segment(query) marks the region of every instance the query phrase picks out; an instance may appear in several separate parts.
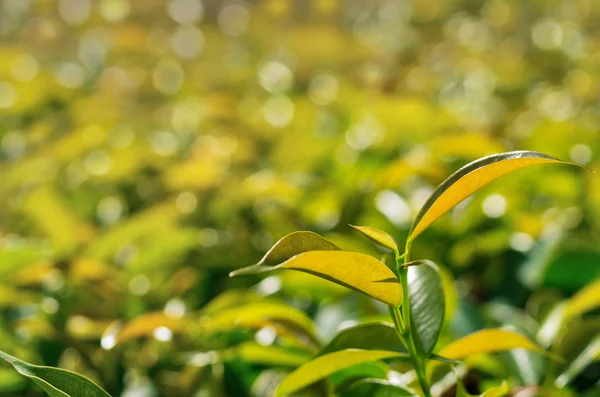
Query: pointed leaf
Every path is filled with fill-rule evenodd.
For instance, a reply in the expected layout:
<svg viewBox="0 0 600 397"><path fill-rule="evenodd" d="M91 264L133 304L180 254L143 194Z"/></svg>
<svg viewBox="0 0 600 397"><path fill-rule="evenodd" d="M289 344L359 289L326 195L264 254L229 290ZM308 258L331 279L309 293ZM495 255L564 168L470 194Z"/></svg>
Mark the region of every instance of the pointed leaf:
<svg viewBox="0 0 600 397"><path fill-rule="evenodd" d="M275 266L256 265L242 269L232 275L243 274L261 273L279 269L292 269L312 274L363 293L392 306L399 306L402 300L402 288L393 272L383 263L372 257L361 253L337 251L309 251L295 256L285 262Z"/></svg>
<svg viewBox="0 0 600 397"><path fill-rule="evenodd" d="M371 227L359 226L349 225L357 230L375 243L385 248L387 248L395 252L398 252L398 248L396 243L390 235L383 231L377 228Z"/></svg>
<svg viewBox="0 0 600 397"><path fill-rule="evenodd" d="M108 393L93 382L85 377L76 373L62 369L44 366L40 366L29 364L0 351L0 357L10 364L21 374L31 379L47 393L50 397L111 397Z"/></svg>
<svg viewBox="0 0 600 397"><path fill-rule="evenodd" d="M392 383L386 380L378 379L364 379L353 383L347 390L339 394L339 397L405 397L403 396L412 397L417 397L418 395L404 386Z"/></svg>
<svg viewBox="0 0 600 397"><path fill-rule="evenodd" d="M336 335L318 354L321 355L350 348L356 348L368 350L391 350L401 352L406 352L405 348L398 337L397 332L393 324L385 322L370 322L356 325L339 331Z"/></svg>
<svg viewBox="0 0 600 397"><path fill-rule="evenodd" d="M559 163L579 165L554 158L537 152L527 151L515 151L488 156L472 162L457 171L437 187L421 209L411 228L409 235L409 241L413 240L436 220L457 204L475 192L498 178L511 172L531 165L549 163Z"/></svg>
<svg viewBox="0 0 600 397"><path fill-rule="evenodd" d="M272 247L256 265L250 266L230 272L231 277L239 275L250 274L255 274L259 270L270 267L273 267L282 263L299 254L310 251L336 251L341 250L337 246L315 233L308 231L299 231L288 234L275 243Z"/></svg>
<svg viewBox="0 0 600 397"><path fill-rule="evenodd" d="M600 306L600 278L585 287L575 294L568 302L566 308L566 313L569 317L583 314Z"/></svg>
<svg viewBox="0 0 600 397"><path fill-rule="evenodd" d="M395 358L407 358L408 356L404 354L396 352L375 350L348 349L321 356L303 365L287 376L283 380L278 386L275 392L275 397L282 397L290 395L308 386L333 374L349 367L367 362Z"/></svg>
<svg viewBox="0 0 600 397"><path fill-rule="evenodd" d="M432 353L438 340L444 319L445 309L445 300L442 282L437 265L430 261L424 260L421 265L408 267L407 276L409 302L413 335L417 349L426 357Z"/></svg>
<svg viewBox="0 0 600 397"><path fill-rule="evenodd" d="M461 359L471 355L497 352L515 349L526 349L546 355L551 357L551 353L547 352L539 346L526 337L518 333L506 330L498 329L485 329L468 335L451 343L439 352L439 355L453 359Z"/></svg>

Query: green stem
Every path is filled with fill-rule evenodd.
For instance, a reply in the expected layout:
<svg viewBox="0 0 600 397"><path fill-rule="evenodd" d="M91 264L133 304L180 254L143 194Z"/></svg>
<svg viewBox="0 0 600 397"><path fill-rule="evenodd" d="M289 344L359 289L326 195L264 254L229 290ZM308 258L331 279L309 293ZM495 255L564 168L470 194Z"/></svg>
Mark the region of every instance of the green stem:
<svg viewBox="0 0 600 397"><path fill-rule="evenodd" d="M403 337L403 341L408 351L425 397L431 397L425 369L425 359L419 355L415 346L411 329L411 322L408 289L408 281L407 276L408 272L408 268L403 266L410 261L411 242L407 241L406 246L405 253L401 256L397 258L397 270L402 287L403 295L403 299L401 307L402 312L397 308L393 309L393 314L394 321ZM402 263L400 259L404 259Z"/></svg>

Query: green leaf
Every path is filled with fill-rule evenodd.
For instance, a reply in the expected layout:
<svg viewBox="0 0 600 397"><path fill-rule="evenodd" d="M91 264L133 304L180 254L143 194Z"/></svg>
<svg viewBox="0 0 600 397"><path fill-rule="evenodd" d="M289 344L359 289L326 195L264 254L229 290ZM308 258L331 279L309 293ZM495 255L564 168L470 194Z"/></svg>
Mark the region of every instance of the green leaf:
<svg viewBox="0 0 600 397"><path fill-rule="evenodd" d="M560 358L546 351L526 337L518 333L506 330L498 329L485 329L468 335L449 344L439 352L440 355L451 359L461 359L471 355L497 352L515 349L526 349L560 360Z"/></svg>
<svg viewBox="0 0 600 397"><path fill-rule="evenodd" d="M385 322L372 322L355 325L339 331L333 339L324 347L320 350L319 355L324 355L333 352L350 348L356 348L368 350L390 350L402 352L406 352L405 348L398 337L397 332L393 324Z"/></svg>
<svg viewBox="0 0 600 397"><path fill-rule="evenodd" d="M514 151L485 157L468 164L454 173L435 189L420 211L412 225L408 238L411 242L436 220L457 204L478 190L504 175L522 168L536 164L557 163L580 165L551 157L541 153L529 151Z"/></svg>
<svg viewBox="0 0 600 397"><path fill-rule="evenodd" d="M230 274L232 276L240 274L250 274L267 272L278 269L292 269L312 274L333 282L366 294L391 306L399 306L402 300L402 288L393 272L384 264L371 256L359 253L338 251L310 251L299 254L284 262L275 266L269 266L260 264L241 269Z"/></svg>
<svg viewBox="0 0 600 397"><path fill-rule="evenodd" d="M371 227L359 226L349 225L357 230L375 243L381 246L389 249L397 253L399 252L395 241L390 235L383 231L377 228Z"/></svg>
<svg viewBox="0 0 600 397"><path fill-rule="evenodd" d="M52 397L111 397L108 393L93 382L85 377L76 373L62 369L29 364L0 351L0 357L10 364L21 374L31 379L49 395Z"/></svg>
<svg viewBox="0 0 600 397"><path fill-rule="evenodd" d="M408 356L398 352L375 350L347 349L318 357L300 367L295 371L289 374L278 386L275 392L275 397L282 397L290 395L308 386L337 372L355 365L379 360L395 358L407 358Z"/></svg>
<svg viewBox="0 0 600 397"><path fill-rule="evenodd" d="M310 251L339 251L340 249L335 245L314 232L306 231L297 231L289 234L278 240L257 264L230 272L230 276L234 276L248 274L255 274L265 270L265 268L276 266L286 261L299 254Z"/></svg>
<svg viewBox="0 0 600 397"><path fill-rule="evenodd" d="M424 260L421 265L408 267L407 274L409 303L411 318L411 328L417 349L426 357L432 353L438 340L443 323L445 311L445 300L442 282L437 265L430 261Z"/></svg>
<svg viewBox="0 0 600 397"><path fill-rule="evenodd" d="M199 336L210 338L213 334L239 327L258 328L267 325L271 322L284 324L286 328L294 328L310 339L314 344L318 344L314 323L307 315L291 306L281 303L265 300L263 301L226 309L218 311L208 316L201 317L198 324L199 328L197 332Z"/></svg>
<svg viewBox="0 0 600 397"><path fill-rule="evenodd" d="M560 388L563 388L580 374L587 366L596 361L600 360L600 334L582 351L562 374L556 378L555 385Z"/></svg>
<svg viewBox="0 0 600 397"><path fill-rule="evenodd" d="M503 381L501 385L490 388L484 392L478 397L501 397L505 396L510 392L510 388L507 382ZM461 380L457 380L457 386L456 397L477 397L467 392Z"/></svg>
<svg viewBox="0 0 600 397"><path fill-rule="evenodd" d="M286 366L297 367L305 363L310 360L311 356L308 352L300 350L287 348L279 346L264 346L254 342L246 342L239 345L224 350L221 354L224 361L241 360L254 364L278 367Z"/></svg>
<svg viewBox="0 0 600 397"><path fill-rule="evenodd" d="M347 390L339 394L339 397L402 397L406 396L411 397L417 397L418 395L409 389L401 385L393 384L386 380L378 379L363 379L353 383Z"/></svg>

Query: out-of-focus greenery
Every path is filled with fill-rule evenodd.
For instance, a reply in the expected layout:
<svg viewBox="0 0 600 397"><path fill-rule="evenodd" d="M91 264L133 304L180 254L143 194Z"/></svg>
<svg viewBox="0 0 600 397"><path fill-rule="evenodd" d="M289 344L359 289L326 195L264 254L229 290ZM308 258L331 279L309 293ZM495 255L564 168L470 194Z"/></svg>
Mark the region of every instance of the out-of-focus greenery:
<svg viewBox="0 0 600 397"><path fill-rule="evenodd" d="M271 351L280 365L259 362L264 350L226 350L242 341L273 342L272 328L230 330L241 317L234 309L246 302L259 313L285 302L316 321L315 340L326 341L347 322L388 315L385 308L364 297L305 275L284 272L275 276L228 279L228 271L257 262L274 241L293 230L315 230L343 247L382 256L347 224L376 226L404 242L412 219L434 187L458 167L481 156L513 149L535 150L600 169L600 109L598 99L600 88L600 3L592 0L385 1L333 0L294 1L142 0L0 0L0 349L29 362L72 369L97 381L114 396L262 396L288 367L303 362L302 353ZM521 171L489 187L444 216L415 242L412 256L430 258L441 266L450 286L454 274L457 293L450 302L443 342L487 326L508 324L544 342L538 330L558 303L600 276L600 175L558 165ZM548 370L537 355L511 354L501 357L503 366L483 360L467 376L469 388L510 377L513 385L540 383ZM573 360L599 332L598 319L592 311L559 346L566 360ZM0 395L41 395L37 389L6 366L0 366ZM598 363L573 376L565 394L598 387ZM206 324L206 317L226 307L231 315ZM300 312L290 312L294 322L311 321Z"/></svg>

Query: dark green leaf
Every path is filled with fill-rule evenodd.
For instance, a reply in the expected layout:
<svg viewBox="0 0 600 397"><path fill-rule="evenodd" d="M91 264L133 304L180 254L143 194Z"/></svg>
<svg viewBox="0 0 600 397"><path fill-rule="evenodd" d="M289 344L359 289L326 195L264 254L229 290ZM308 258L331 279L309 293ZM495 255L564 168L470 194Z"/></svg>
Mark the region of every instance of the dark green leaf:
<svg viewBox="0 0 600 397"><path fill-rule="evenodd" d="M393 324L385 322L372 322L360 324L341 330L337 334L318 354L321 355L350 348L356 348L370 350L390 350L402 352L407 352L398 337L397 332Z"/></svg>
<svg viewBox="0 0 600 397"><path fill-rule="evenodd" d="M29 364L0 351L0 357L10 364L21 374L31 379L47 393L52 397L110 397L110 395L92 381L79 374L69 371L63 369Z"/></svg>
<svg viewBox="0 0 600 397"><path fill-rule="evenodd" d="M406 396L413 397L417 397L418 395L404 386L393 384L386 380L376 379L364 379L354 383L346 390L339 395L339 397L401 397Z"/></svg>
<svg viewBox="0 0 600 397"><path fill-rule="evenodd" d="M442 282L437 266L432 261L424 261L421 265L409 267L407 272L408 282L408 291L411 319L411 328L417 349L426 356L430 355L435 347L440 333L444 318L445 308L445 301Z"/></svg>

